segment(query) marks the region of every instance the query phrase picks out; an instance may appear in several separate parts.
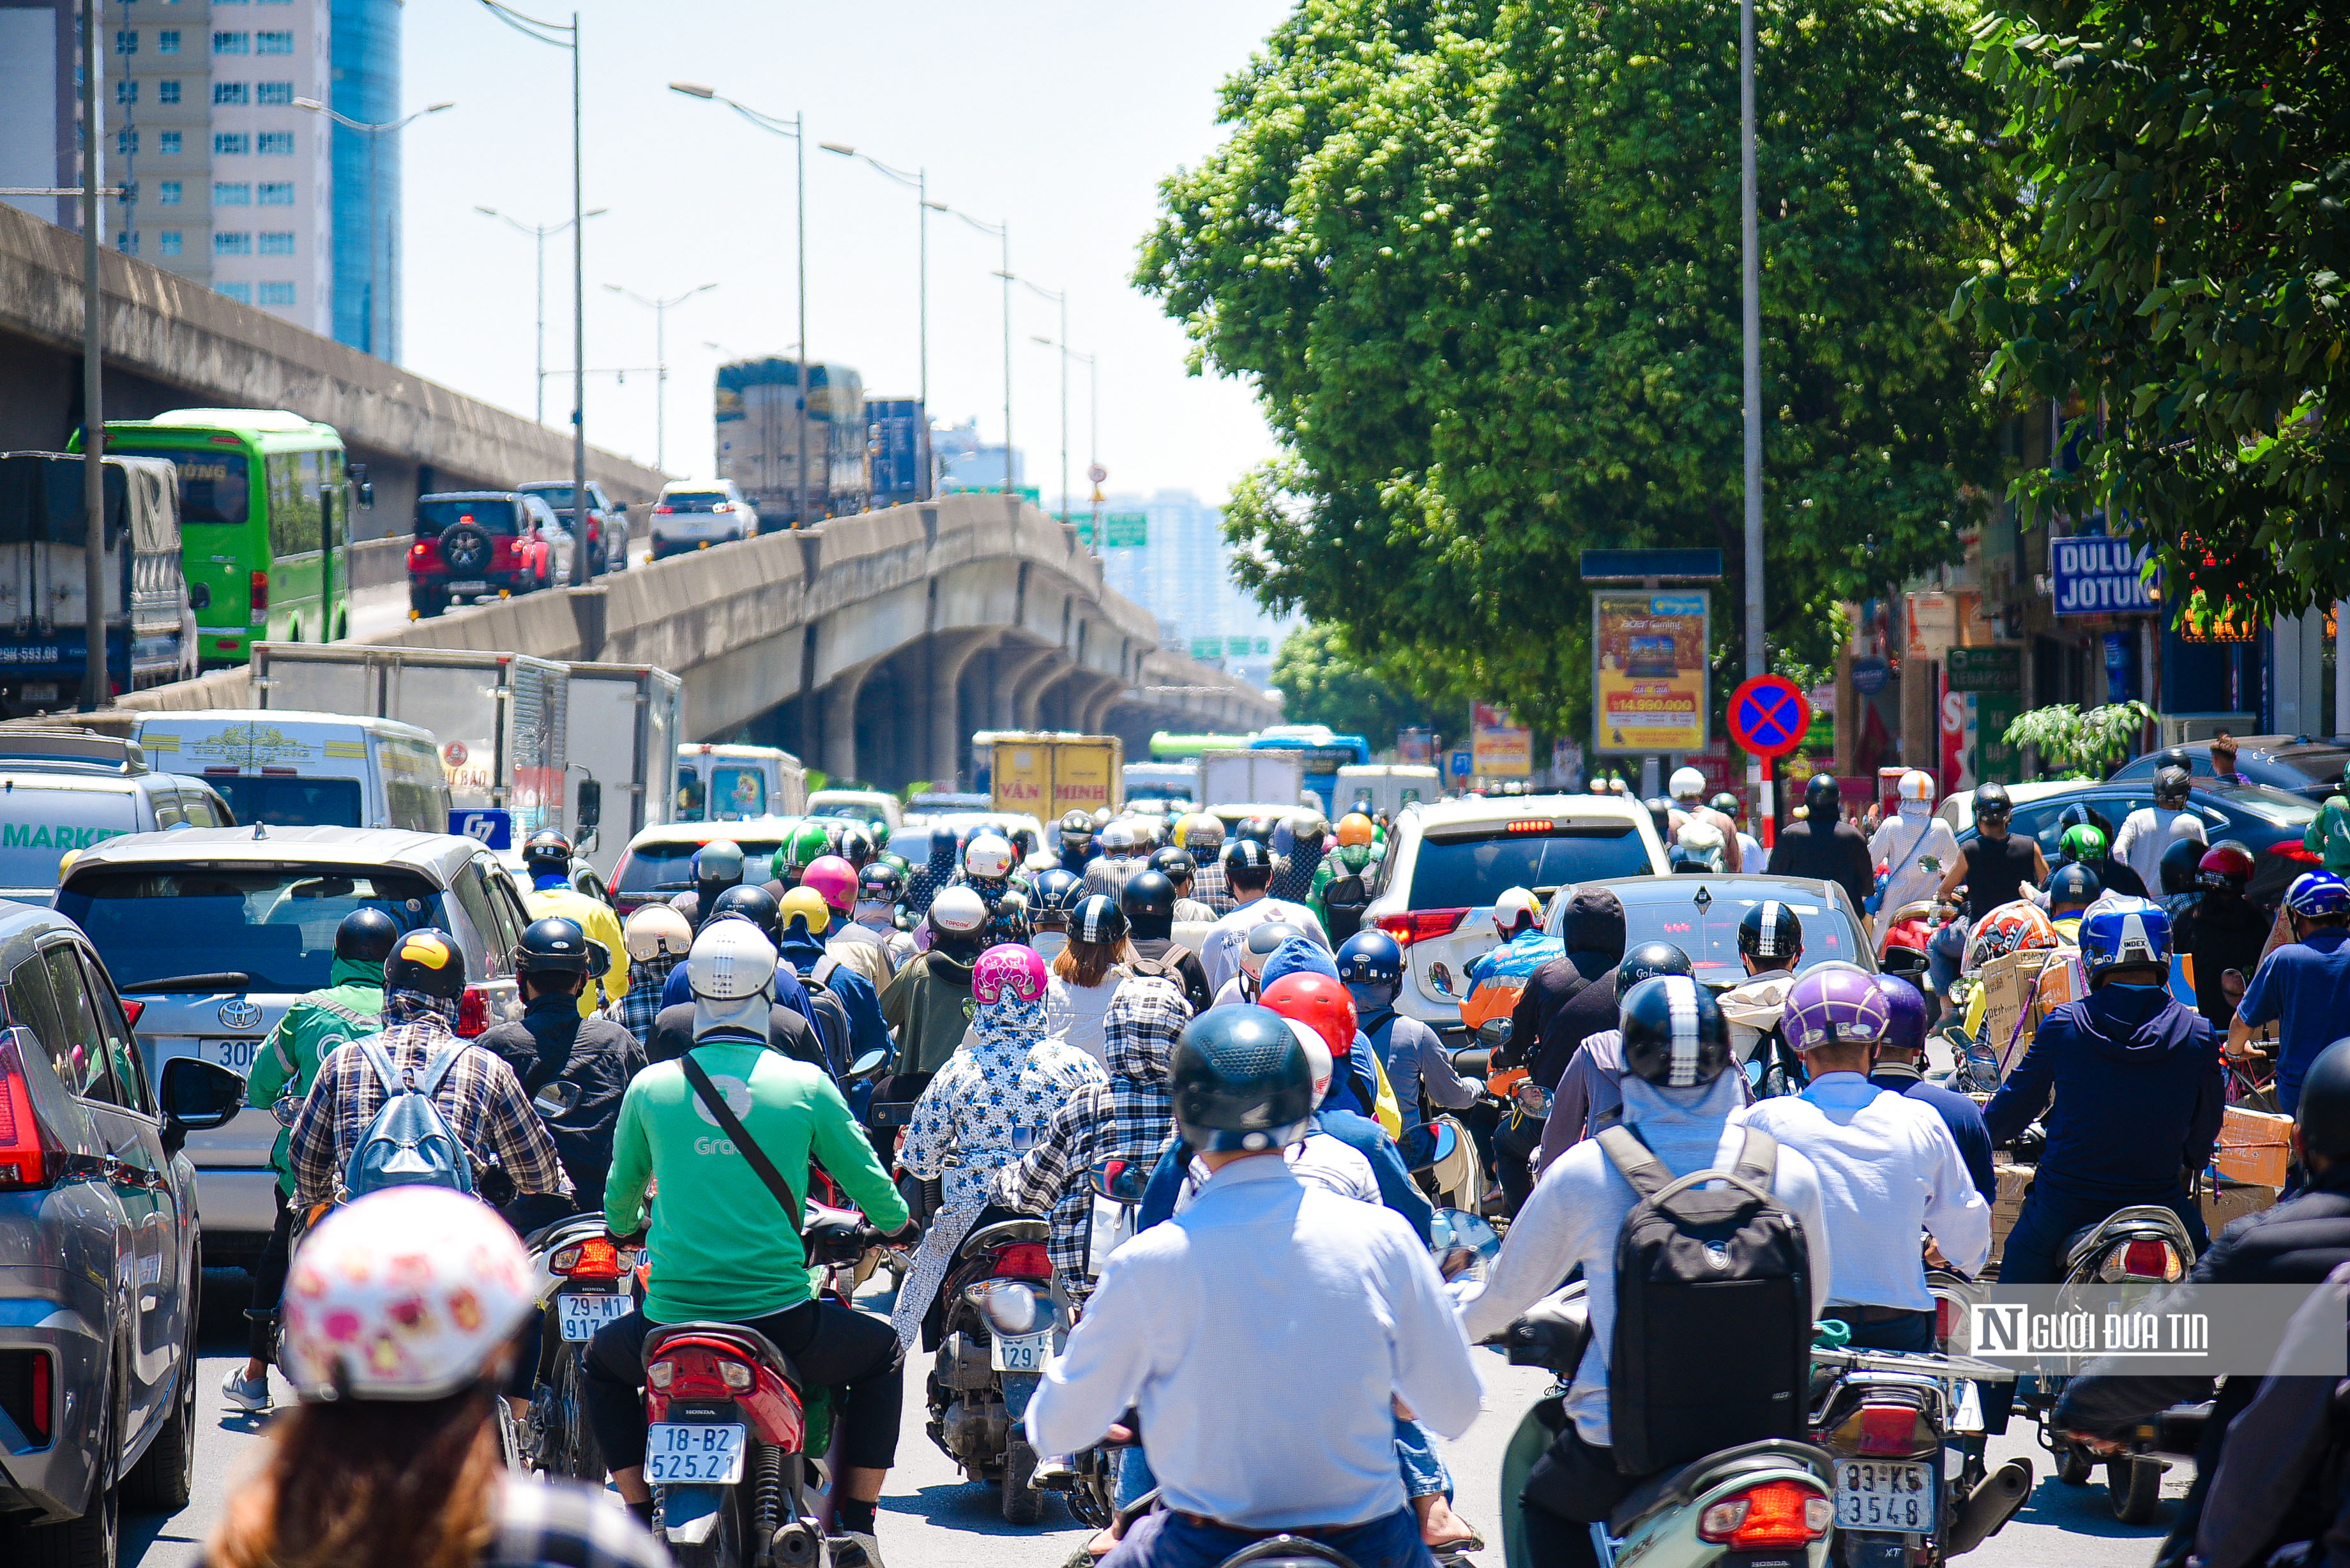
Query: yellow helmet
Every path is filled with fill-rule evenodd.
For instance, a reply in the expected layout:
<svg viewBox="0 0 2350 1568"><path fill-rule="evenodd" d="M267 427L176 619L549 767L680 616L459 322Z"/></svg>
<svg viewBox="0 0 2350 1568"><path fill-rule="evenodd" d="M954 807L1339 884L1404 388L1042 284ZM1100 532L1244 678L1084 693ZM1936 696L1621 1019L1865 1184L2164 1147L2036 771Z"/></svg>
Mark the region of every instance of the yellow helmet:
<svg viewBox="0 0 2350 1568"><path fill-rule="evenodd" d="M1350 812L1342 817L1336 826L1336 831L1338 846L1343 846L1369 844L1375 839L1376 832L1374 825L1368 816L1359 812Z"/></svg>
<svg viewBox="0 0 2350 1568"><path fill-rule="evenodd" d="M1192 851L1220 847L1225 836L1222 820L1210 814L1199 811L1182 815L1176 823L1173 840L1175 846Z"/></svg>
<svg viewBox="0 0 2350 1568"><path fill-rule="evenodd" d="M812 888L801 885L785 893L779 904L779 926L786 930L795 916L806 918L810 935L822 935L828 927L831 912L822 895Z"/></svg>

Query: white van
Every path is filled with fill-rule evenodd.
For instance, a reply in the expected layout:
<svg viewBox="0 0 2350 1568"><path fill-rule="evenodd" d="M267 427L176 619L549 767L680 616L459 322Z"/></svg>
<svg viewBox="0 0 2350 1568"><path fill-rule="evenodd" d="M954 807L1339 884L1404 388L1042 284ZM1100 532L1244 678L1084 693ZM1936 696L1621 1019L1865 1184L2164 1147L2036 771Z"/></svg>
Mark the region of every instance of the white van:
<svg viewBox="0 0 2350 1568"><path fill-rule="evenodd" d="M202 777L228 801L240 824L397 828L436 835L450 832L452 805L447 777L433 734L415 725L383 718L271 709L169 711L142 714L131 733L155 767Z"/></svg>
<svg viewBox="0 0 2350 1568"><path fill-rule="evenodd" d="M1347 764L1337 769L1336 794L1332 803L1332 819L1351 811L1371 815L1384 810L1392 820L1410 803L1432 803L1444 798L1440 776L1436 767L1425 764Z"/></svg>
<svg viewBox="0 0 2350 1568"><path fill-rule="evenodd" d="M777 748L728 743L686 743L678 745L675 787L670 821L681 824L736 821L770 815L799 815L807 809L806 773L796 757Z"/></svg>

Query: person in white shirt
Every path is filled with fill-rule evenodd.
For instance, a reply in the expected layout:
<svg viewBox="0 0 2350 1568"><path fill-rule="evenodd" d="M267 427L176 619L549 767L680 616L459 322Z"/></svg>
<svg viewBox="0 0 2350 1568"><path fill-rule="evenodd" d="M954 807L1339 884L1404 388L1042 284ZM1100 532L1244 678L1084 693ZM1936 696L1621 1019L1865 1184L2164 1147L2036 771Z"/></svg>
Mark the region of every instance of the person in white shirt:
<svg viewBox="0 0 2350 1568"><path fill-rule="evenodd" d="M1721 837L1722 870L1734 875L1745 869L1742 837L1733 818L1707 805L1703 797L1705 777L1696 767L1683 766L1673 773L1669 784L1672 805L1671 819L1675 843L1682 843L1681 831L1690 823L1704 823L1717 830ZM1702 842L1691 847L1704 847Z"/></svg>
<svg viewBox="0 0 2350 1568"><path fill-rule="evenodd" d="M1237 967L1215 993L1211 1006L1222 1006L1255 1002L1263 986L1263 972L1269 959L1287 940L1306 936L1300 927L1284 920L1268 919L1251 927L1232 948Z"/></svg>
<svg viewBox="0 0 2350 1568"><path fill-rule="evenodd" d="M1935 1347L1936 1305L1927 1285L1918 1235L1927 1231L1952 1268L1972 1276L1987 1261L1991 1241L1991 1210L1973 1182L1945 1122L1929 1106L1870 1084L1866 1076L1876 1048L1890 1032L1891 1012L1873 976L1855 967L1818 965L1798 980L1789 993L1780 1027L1801 1058L1811 1081L1801 1095L1760 1100L1738 1117L1806 1156L1819 1172L1833 1266L1827 1274L1831 1301L1824 1315L1846 1322L1856 1347L1929 1353Z"/></svg>
<svg viewBox="0 0 2350 1568"><path fill-rule="evenodd" d="M1128 941L1128 923L1116 900L1097 893L1083 897L1068 918L1066 946L1051 961L1045 1012L1046 1034L1085 1053L1098 1064L1107 1064L1103 1022L1119 986L1133 972L1128 966L1134 955Z"/></svg>
<svg viewBox="0 0 2350 1568"><path fill-rule="evenodd" d="M1868 846L1872 862L1888 867L1888 876L1873 925L1879 935L1904 905L1936 898L1943 876L1959 859L1957 841L1950 824L1935 814L1935 782L1930 774L1914 768L1904 774L1898 784L1898 815L1877 828Z"/></svg>
<svg viewBox="0 0 2350 1568"><path fill-rule="evenodd" d="M1109 1256L1085 1316L1047 1366L1024 1418L1037 1452L1073 1452L1097 1441L1129 1406L1139 1408L1142 1434L1165 1507L1134 1522L1103 1568L1210 1568L1256 1541L1286 1531L1305 1531L1361 1568L1427 1568L1428 1552L1397 1464L1396 1407L1445 1436L1459 1437L1477 1417L1482 1391L1474 1363L1432 1262L1407 1223L1388 1210L1337 1196L1301 1179L1283 1152L1305 1134L1312 1114L1310 1064L1292 1031L1264 1010L1240 1007L1205 1015L1187 1028L1175 1054L1172 1088L1178 1128L1212 1173L1185 1213L1137 1235ZM1331 1346L1345 1345L1348 1376L1331 1376Z"/></svg>
<svg viewBox="0 0 2350 1568"><path fill-rule="evenodd" d="M1749 909L1742 918L1737 933L1738 948L1749 978L1721 993L1719 1000L1728 1023L1733 1059L1743 1070L1778 1031L1782 1014L1803 950L1803 926L1793 908L1782 901L1767 898ZM1750 1078L1762 1096L1792 1093L1795 1064L1791 1054L1773 1046Z"/></svg>
<svg viewBox="0 0 2350 1568"><path fill-rule="evenodd" d="M2168 764L2156 772L2153 805L2130 813L2116 834L2111 856L2128 864L2149 890L2161 888L2160 870L2163 853L2180 838L2207 843L2206 830L2200 818L2189 809L2192 776L2185 768Z"/></svg>
<svg viewBox="0 0 2350 1568"><path fill-rule="evenodd" d="M1330 945L1320 921L1307 907L1265 896L1274 872L1273 858L1264 846L1250 839L1239 839L1227 847L1224 863L1227 883L1236 901L1234 909L1212 925L1200 952L1211 992L1220 991L1241 966L1238 947L1252 928L1265 920L1281 920L1295 926L1327 951Z"/></svg>

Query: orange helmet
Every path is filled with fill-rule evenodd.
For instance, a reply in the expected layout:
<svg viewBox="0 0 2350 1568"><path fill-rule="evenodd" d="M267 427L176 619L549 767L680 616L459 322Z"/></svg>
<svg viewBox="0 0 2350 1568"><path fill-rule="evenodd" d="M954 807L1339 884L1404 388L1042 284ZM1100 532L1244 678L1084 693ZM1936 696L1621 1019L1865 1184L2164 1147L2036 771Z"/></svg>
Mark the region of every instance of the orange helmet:
<svg viewBox="0 0 2350 1568"><path fill-rule="evenodd" d="M1995 908L1979 920L1970 933L1966 952L1966 969L1976 971L1990 960L2020 950L2053 949L2062 945L2059 935L2044 912L2030 900L2019 899Z"/></svg>
<svg viewBox="0 0 2350 1568"><path fill-rule="evenodd" d="M1336 828L1337 843L1342 846L1371 844L1376 836L1375 826L1368 816L1360 812L1350 812L1341 818Z"/></svg>
<svg viewBox="0 0 2350 1568"><path fill-rule="evenodd" d="M1265 987L1259 998L1260 1004L1315 1032L1329 1048L1334 1060L1344 1060L1351 1047L1357 1029L1354 1000L1340 981L1319 973L1305 972L1285 975Z"/></svg>

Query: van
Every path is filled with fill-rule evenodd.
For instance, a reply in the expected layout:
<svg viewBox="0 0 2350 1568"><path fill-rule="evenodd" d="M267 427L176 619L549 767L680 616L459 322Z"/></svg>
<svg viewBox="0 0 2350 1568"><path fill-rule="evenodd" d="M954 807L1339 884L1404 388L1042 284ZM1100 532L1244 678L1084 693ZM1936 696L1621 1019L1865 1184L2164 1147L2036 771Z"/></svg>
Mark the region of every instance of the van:
<svg viewBox="0 0 2350 1568"><path fill-rule="evenodd" d="M271 709L169 711L140 715L130 736L154 760L202 777L229 802L240 824L397 828L423 833L448 832L452 804L434 736L416 725L382 718Z"/></svg>
<svg viewBox="0 0 2350 1568"><path fill-rule="evenodd" d="M686 743L677 746L675 791L670 820L674 823L730 822L773 815L798 815L808 808L806 773L796 757L777 748L724 743Z"/></svg>
<svg viewBox="0 0 2350 1568"><path fill-rule="evenodd" d="M1439 770L1429 764L1345 764L1336 771L1336 793L1332 801L1333 817L1355 811L1372 816L1384 810L1392 820L1410 803L1432 803L1444 797Z"/></svg>
<svg viewBox="0 0 2350 1568"><path fill-rule="evenodd" d="M10 727L0 729L0 898L49 904L66 858L119 836L185 827L234 826L237 821L228 803L203 779L151 770L141 746L80 728Z"/></svg>

